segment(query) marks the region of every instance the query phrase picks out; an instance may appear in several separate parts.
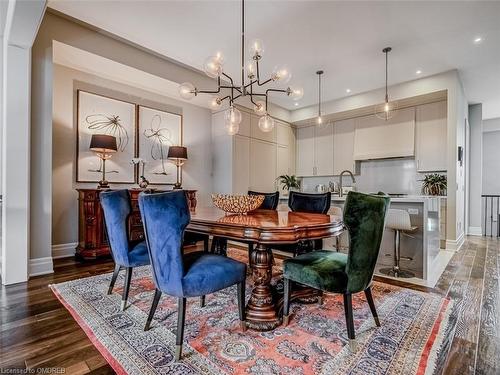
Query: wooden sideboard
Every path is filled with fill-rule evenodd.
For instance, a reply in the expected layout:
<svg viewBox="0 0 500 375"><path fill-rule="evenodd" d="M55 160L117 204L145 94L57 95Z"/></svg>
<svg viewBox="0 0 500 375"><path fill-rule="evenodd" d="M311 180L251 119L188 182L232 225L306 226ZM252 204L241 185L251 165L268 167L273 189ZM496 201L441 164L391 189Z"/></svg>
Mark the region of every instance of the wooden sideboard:
<svg viewBox="0 0 500 375"><path fill-rule="evenodd" d="M105 189L77 189L78 193L79 209L79 233L78 244L76 248L76 257L81 260L96 259L97 257L110 255L109 247L102 209L99 198L100 193L104 191L110 191ZM138 204L138 196L144 189L129 189L132 210L129 216L127 228L130 241L139 241L144 239L144 232ZM188 203L191 211L194 211L196 207L196 190L184 190L188 199ZM149 189L145 189L150 191L160 192L159 190Z"/></svg>

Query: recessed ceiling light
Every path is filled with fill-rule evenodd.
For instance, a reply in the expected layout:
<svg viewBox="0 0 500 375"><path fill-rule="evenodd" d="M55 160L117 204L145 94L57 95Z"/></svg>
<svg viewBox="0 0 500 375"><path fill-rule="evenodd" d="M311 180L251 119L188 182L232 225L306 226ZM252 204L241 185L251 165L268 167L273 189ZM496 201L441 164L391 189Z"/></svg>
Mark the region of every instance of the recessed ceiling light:
<svg viewBox="0 0 500 375"><path fill-rule="evenodd" d="M419 75L423 72L421 70L417 70L416 73L418 75Z"/></svg>
<svg viewBox="0 0 500 375"><path fill-rule="evenodd" d="M481 37L477 37L474 39L474 43L476 44L480 44L483 40L483 38Z"/></svg>
<svg viewBox="0 0 500 375"><path fill-rule="evenodd" d="M346 93L351 93L351 89L346 89Z"/></svg>
<svg viewBox="0 0 500 375"><path fill-rule="evenodd" d="M294 103L295 106L299 106L299 103L297 102Z"/></svg>

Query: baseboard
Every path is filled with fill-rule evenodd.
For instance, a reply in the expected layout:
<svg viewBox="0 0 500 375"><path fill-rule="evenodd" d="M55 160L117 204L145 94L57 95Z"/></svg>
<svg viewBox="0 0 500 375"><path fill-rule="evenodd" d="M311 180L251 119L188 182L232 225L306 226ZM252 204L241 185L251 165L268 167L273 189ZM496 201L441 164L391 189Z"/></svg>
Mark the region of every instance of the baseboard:
<svg viewBox="0 0 500 375"><path fill-rule="evenodd" d="M465 239L465 237L463 233L462 233L457 240L446 240L446 250L451 251L459 251L462 246L463 246Z"/></svg>
<svg viewBox="0 0 500 375"><path fill-rule="evenodd" d="M75 254L75 249L78 243L76 242L72 242L74 243L70 243L62 244L52 245L52 258L55 259L70 257L74 256Z"/></svg>
<svg viewBox="0 0 500 375"><path fill-rule="evenodd" d="M473 236L481 236L483 235L482 228L480 227L468 227L468 233L466 234Z"/></svg>
<svg viewBox="0 0 500 375"><path fill-rule="evenodd" d="M30 277L35 276L53 273L53 264L52 257L43 257L45 258L40 258L30 259L29 262L29 275Z"/></svg>

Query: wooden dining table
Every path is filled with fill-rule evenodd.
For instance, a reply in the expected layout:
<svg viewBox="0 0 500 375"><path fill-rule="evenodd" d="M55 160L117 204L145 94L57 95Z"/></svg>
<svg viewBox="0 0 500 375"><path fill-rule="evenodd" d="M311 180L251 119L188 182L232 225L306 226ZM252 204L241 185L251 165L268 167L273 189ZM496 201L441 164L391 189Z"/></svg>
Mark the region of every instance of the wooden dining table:
<svg viewBox="0 0 500 375"><path fill-rule="evenodd" d="M198 233L214 236L217 242L216 252L225 254L225 241L232 240L256 244L251 256L252 266L251 270L254 284L251 295L246 307L246 321L249 328L261 331L272 330L281 324L282 318L280 313L282 301L276 294L271 285L272 275L273 256L272 251L273 245L297 243L302 240L308 240L321 239L340 235L345 230L341 217L333 215L286 211L264 210L255 210L243 215L233 214L227 214L214 207L200 208L191 213L191 221L186 230ZM292 299L296 296L292 295Z"/></svg>

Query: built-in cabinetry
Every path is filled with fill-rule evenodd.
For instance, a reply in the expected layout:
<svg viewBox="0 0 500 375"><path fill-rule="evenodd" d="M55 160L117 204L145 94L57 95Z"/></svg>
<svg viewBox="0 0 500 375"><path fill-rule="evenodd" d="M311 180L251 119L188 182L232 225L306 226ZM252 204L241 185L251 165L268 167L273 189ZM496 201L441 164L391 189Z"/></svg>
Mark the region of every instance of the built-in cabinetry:
<svg viewBox="0 0 500 375"><path fill-rule="evenodd" d="M238 134L231 136L227 135L224 126L224 118L223 111L214 113L212 117L212 132L214 192L230 194L245 194L249 189L264 192L271 192L276 190L276 178L283 174L295 174L295 156L296 142L294 129L287 123L277 120L273 131L264 134L258 127L258 117L244 108L239 107L242 114L242 120Z"/></svg>
<svg viewBox="0 0 500 375"><path fill-rule="evenodd" d="M398 110L394 117L386 121L372 115L337 121L332 124L323 127L311 126L296 128L297 144L296 157L297 175L302 177L339 175L343 170L357 171L357 161L403 157L415 157L418 172L446 171L447 167L446 156L447 120L447 101L442 101Z"/></svg>
<svg viewBox="0 0 500 375"><path fill-rule="evenodd" d="M447 101L438 102L423 105L416 107L416 127L415 158L418 172L447 171L447 155L446 151L447 139Z"/></svg>

